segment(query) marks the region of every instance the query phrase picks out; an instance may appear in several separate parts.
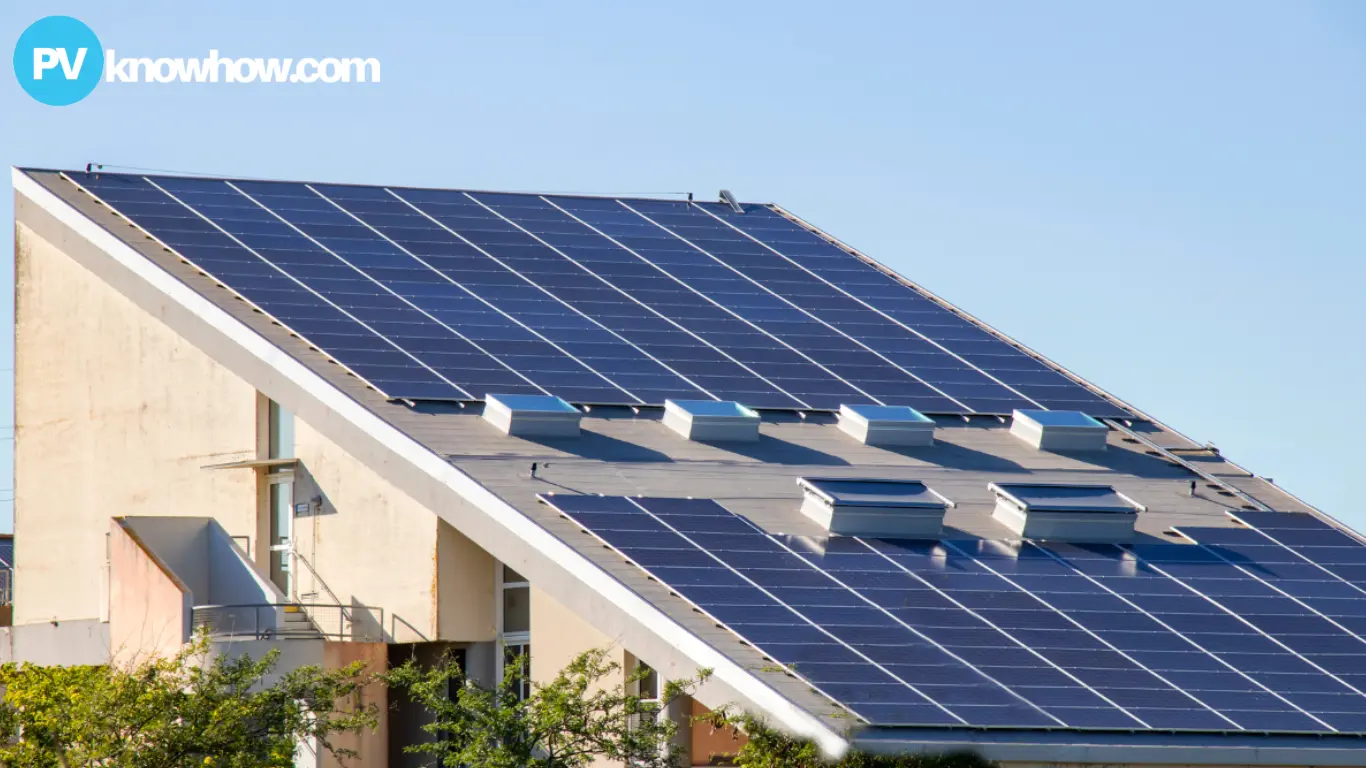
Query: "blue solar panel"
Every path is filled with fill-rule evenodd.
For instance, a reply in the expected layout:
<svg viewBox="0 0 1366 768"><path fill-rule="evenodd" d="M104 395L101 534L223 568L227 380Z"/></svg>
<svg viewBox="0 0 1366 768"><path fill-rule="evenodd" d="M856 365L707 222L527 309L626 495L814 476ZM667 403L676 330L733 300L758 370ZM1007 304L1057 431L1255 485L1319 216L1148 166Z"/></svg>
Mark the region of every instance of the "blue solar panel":
<svg viewBox="0 0 1366 768"><path fill-rule="evenodd" d="M1328 525L1264 518L1284 527L1181 529L1199 544L1076 545L974 540L902 541L835 537L822 539L770 535L710 500L556 496L545 500L816 688L873 724L1218 731L1366 733L1366 590L1301 556L1302 549L1347 548L1323 533L1338 533ZM1321 598L1297 597L1307 584L1338 585L1352 593ZM1306 563L1316 570L1277 574L1276 567ZM1201 542L1207 531L1219 544ZM1296 545L1279 541L1288 531Z"/></svg>
<svg viewBox="0 0 1366 768"><path fill-rule="evenodd" d="M1078 409L1096 416L1130 416L1122 409L860 257L768 206L751 206L740 216L725 206L672 202L72 173L68 177L391 397L419 399L479 399L486 393L553 394L578 403L662 404L665 399L732 400L751 407L837 409L842 403L906 406L928 413L1009 413L1015 408Z"/></svg>

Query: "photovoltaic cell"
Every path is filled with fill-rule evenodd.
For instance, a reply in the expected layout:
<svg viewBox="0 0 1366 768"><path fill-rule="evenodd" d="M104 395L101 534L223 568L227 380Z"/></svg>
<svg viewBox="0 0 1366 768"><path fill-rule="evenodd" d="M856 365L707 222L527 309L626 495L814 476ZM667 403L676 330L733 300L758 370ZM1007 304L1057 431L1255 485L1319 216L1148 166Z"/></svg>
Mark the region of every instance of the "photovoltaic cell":
<svg viewBox="0 0 1366 768"><path fill-rule="evenodd" d="M1246 515L1252 527L1183 529L1197 544L1080 545L974 540L914 541L835 537L823 539L771 535L710 500L553 495L543 499L753 645L873 724L1213 731L1366 733L1366 591L1305 555L1332 548L1325 556L1348 565L1361 562L1364 546L1324 524L1273 513ZM1326 597L1310 584L1343 586Z"/></svg>
<svg viewBox="0 0 1366 768"><path fill-rule="evenodd" d="M836 409L842 404L899 405L930 413L1008 413L1017 408L1080 410L1099 417L1131 415L1014 346L772 207L747 205L744 215L714 204L108 174L68 173L67 177L391 397L413 399L482 399L487 393L553 394L576 403L662 404L666 399L735 401L751 407Z"/></svg>

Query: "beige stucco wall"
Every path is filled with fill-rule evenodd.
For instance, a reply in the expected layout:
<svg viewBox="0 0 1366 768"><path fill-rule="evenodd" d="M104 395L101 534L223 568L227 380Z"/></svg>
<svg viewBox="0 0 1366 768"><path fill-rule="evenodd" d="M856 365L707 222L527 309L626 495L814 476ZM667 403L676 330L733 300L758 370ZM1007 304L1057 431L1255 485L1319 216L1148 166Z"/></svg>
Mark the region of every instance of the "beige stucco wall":
<svg viewBox="0 0 1366 768"><path fill-rule="evenodd" d="M131 663L153 656L174 655L189 638L189 613L191 606L191 594L187 586L118 519L108 523L110 556L111 600L109 625L111 652L116 663Z"/></svg>
<svg viewBox="0 0 1366 768"><path fill-rule="evenodd" d="M552 599L543 591L531 585L531 677L534 682L543 684L551 680L580 653L593 648L609 648L608 660L624 666L627 654L614 639L603 634L590 624ZM621 683L623 678L619 674L602 681L603 685L613 686Z"/></svg>
<svg viewBox="0 0 1366 768"><path fill-rule="evenodd" d="M250 536L258 565L267 568L263 487L251 469L204 470L205 465L258 457L265 400L252 388L45 241L20 226L17 262L16 355L16 526L26 542L17 555L15 623L109 617L106 539L111 516L213 516L233 536ZM486 552L302 421L296 420L297 502L321 494L323 506L296 520L295 544L343 603L384 607L384 631L394 642L489 641L495 637L494 564ZM318 603L331 599L301 566L297 593L317 592Z"/></svg>
<svg viewBox="0 0 1366 768"><path fill-rule="evenodd" d="M550 681L579 654L590 649L609 648L608 659L624 667L628 655L613 639L603 634L587 622L552 599L533 584L530 589L531 651L531 677L534 683L544 685ZM604 687L614 687L622 684L624 676L619 672L603 679L599 684ZM593 763L594 768L615 768L620 764L598 758Z"/></svg>
<svg viewBox="0 0 1366 768"><path fill-rule="evenodd" d="M445 521L437 519L438 627L438 639L453 642L491 642L496 640L496 563L490 555Z"/></svg>
<svg viewBox="0 0 1366 768"><path fill-rule="evenodd" d="M25 543L17 550L15 624L103 617L107 593L106 540L110 517L126 515L214 515L232 535L255 533L257 489L250 471L205 471L203 465L255 456L255 390L20 224L16 257L15 526Z"/></svg>
<svg viewBox="0 0 1366 768"><path fill-rule="evenodd" d="M432 513L302 421L296 419L295 438L300 467L296 474L296 500L304 502L321 495L321 504L295 521L295 548L317 570L328 588L345 604L384 607L384 630L392 642L457 641L486 641L494 639L494 567L491 557ZM317 601L328 601L328 593L304 567L296 572L299 593L318 591Z"/></svg>

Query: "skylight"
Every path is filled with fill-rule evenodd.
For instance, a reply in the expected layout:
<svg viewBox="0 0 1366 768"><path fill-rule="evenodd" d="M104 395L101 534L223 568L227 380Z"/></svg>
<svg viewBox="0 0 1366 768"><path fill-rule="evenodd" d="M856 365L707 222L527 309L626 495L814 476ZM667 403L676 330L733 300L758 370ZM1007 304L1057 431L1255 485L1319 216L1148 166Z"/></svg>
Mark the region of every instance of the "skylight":
<svg viewBox="0 0 1366 768"><path fill-rule="evenodd" d="M1081 451L1104 450L1108 431L1107 426L1084 413L1076 411L1028 410L1014 410L1010 433L1040 450L1059 451Z"/></svg>
<svg viewBox="0 0 1366 768"><path fill-rule="evenodd" d="M805 493L801 511L833 534L884 537L937 538L941 532L945 510L954 504L920 481L853 478L799 478L798 483Z"/></svg>
<svg viewBox="0 0 1366 768"><path fill-rule="evenodd" d="M486 394L483 417L506 434L525 437L570 437L579 435L581 412L559 397L548 395L510 395Z"/></svg>
<svg viewBox="0 0 1366 768"><path fill-rule="evenodd" d="M1146 508L1108 485L1083 485L1036 483L991 483L988 487L996 494L997 502L993 517L1024 538L1079 542L1124 542L1132 539L1137 515Z"/></svg>
<svg viewBox="0 0 1366 768"><path fill-rule="evenodd" d="M838 427L867 445L898 446L923 446L932 444L935 422L914 409L906 406L850 405L840 406Z"/></svg>
<svg viewBox="0 0 1366 768"><path fill-rule="evenodd" d="M760 418L755 411L734 401L667 400L665 404L664 424L690 440L707 441L754 441L758 439Z"/></svg>

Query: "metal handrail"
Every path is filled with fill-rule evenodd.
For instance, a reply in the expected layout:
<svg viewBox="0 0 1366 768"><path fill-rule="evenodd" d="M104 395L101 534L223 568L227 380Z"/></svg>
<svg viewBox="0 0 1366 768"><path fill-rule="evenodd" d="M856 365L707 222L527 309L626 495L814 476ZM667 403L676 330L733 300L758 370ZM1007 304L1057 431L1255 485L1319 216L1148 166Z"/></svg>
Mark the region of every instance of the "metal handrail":
<svg viewBox="0 0 1366 768"><path fill-rule="evenodd" d="M320 585L327 593L332 600L339 606L345 607L340 599L330 588L317 571L308 560L291 546L289 553L294 560L303 564L313 577L316 583Z"/></svg>
<svg viewBox="0 0 1366 768"><path fill-rule="evenodd" d="M359 606L376 615L375 625L381 629L372 636L369 632L360 635L349 611L339 604L307 603L245 603L195 606L191 608L191 624L197 630L203 627L211 637L248 637L256 639L332 639L346 641L382 641L383 607ZM291 628L286 616L296 613L305 619L307 625ZM321 621L322 614L330 609L337 612L334 632L331 623Z"/></svg>
<svg viewBox="0 0 1366 768"><path fill-rule="evenodd" d="M349 610L348 606L344 604L308 560L291 546L289 550L289 554L294 562L302 563L312 576L316 584L323 589L339 609L343 617L354 625L354 619ZM379 624L382 633L383 624L381 608L381 620ZM297 593L297 581L292 585ZM297 594L292 596L297 597Z"/></svg>

